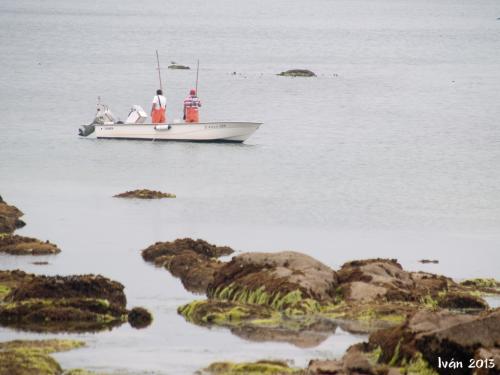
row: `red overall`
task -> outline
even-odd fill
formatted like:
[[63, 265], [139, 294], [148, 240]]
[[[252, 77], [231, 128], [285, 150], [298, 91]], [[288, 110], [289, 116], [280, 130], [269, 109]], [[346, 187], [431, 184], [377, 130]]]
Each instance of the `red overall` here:
[[188, 123], [195, 123], [199, 122], [199, 107], [201, 107], [201, 103], [199, 99], [196, 95], [189, 95], [184, 101], [184, 109], [185, 121]]

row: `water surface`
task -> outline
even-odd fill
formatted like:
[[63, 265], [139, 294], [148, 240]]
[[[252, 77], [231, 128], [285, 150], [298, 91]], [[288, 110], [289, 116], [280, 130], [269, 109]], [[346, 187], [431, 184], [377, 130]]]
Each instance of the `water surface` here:
[[[496, 1], [322, 0], [300, 1], [150, 1], [146, 5], [132, 1], [3, 1], [0, 5], [0, 98], [3, 110], [0, 119], [0, 194], [23, 210], [28, 225], [17, 233], [52, 240], [64, 250], [45, 266], [32, 265], [33, 259], [0, 256], [0, 268], [51, 274], [99, 273], [124, 283], [130, 306], [146, 306], [156, 317], [152, 327], [138, 331], [125, 326], [106, 333], [74, 335], [88, 341], [88, 348], [55, 355], [65, 368], [82, 367], [108, 371], [124, 369], [186, 375], [217, 360], [291, 359], [303, 366], [310, 359], [340, 357], [348, 346], [365, 338], [339, 331], [315, 348], [302, 349], [286, 343], [255, 343], [238, 338], [225, 329], [207, 329], [188, 324], [176, 312], [176, 307], [195, 298], [166, 272], [144, 264], [139, 251], [154, 242], [188, 236], [230, 246], [240, 251], [301, 250], [336, 268], [349, 259], [374, 257], [395, 257], [408, 269], [440, 273], [459, 279], [482, 276], [499, 278], [500, 244], [500, 106], [500, 4]], [[123, 119], [133, 103], [148, 109], [157, 84], [154, 49], [158, 49], [164, 66], [172, 61], [193, 66], [201, 60], [199, 92], [203, 103], [202, 119], [264, 121], [264, 126], [244, 145], [193, 144], [79, 139], [76, 135], [79, 124], [91, 122], [98, 94]], [[194, 83], [195, 71], [163, 71], [169, 119], [180, 118], [182, 100]], [[110, 198], [116, 193], [144, 186], [178, 194], [176, 199], [150, 202], [127, 201]], [[289, 68], [309, 68], [319, 75], [313, 79], [288, 79], [274, 75]], [[0, 340], [43, 336], [0, 328]], [[439, 265], [420, 265], [421, 258], [439, 259]]]

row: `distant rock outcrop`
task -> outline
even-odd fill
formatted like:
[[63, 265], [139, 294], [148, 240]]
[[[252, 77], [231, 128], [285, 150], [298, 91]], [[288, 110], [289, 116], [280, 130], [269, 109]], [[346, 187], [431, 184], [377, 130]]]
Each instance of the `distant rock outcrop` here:
[[138, 190], [129, 191], [115, 195], [114, 197], [121, 198], [128, 198], [149, 199], [175, 198], [176, 194], [168, 193], [164, 193], [164, 192], [145, 189], [136, 189]]
[[284, 71], [278, 74], [278, 76], [297, 77], [316, 77], [315, 73], [309, 70], [303, 69], [294, 69], [290, 70]]

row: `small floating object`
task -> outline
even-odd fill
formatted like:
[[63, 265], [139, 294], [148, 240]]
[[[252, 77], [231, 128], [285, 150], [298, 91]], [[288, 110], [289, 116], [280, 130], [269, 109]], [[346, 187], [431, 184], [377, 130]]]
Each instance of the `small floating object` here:
[[171, 193], [166, 193], [158, 191], [151, 190], [145, 189], [136, 189], [138, 190], [129, 191], [119, 194], [118, 194], [113, 197], [124, 198], [129, 198], [150, 199], [174, 198], [176, 198], [176, 195]]
[[427, 264], [431, 263], [433, 264], [437, 264], [440, 262], [437, 260], [422, 259], [418, 261], [423, 264]]
[[169, 68], [167, 69], [187, 70], [190, 70], [191, 68], [189, 66], [173, 63], [167, 67]]
[[278, 76], [298, 77], [316, 77], [315, 73], [309, 70], [303, 69], [291, 69], [293, 70], [289, 70], [279, 73]]

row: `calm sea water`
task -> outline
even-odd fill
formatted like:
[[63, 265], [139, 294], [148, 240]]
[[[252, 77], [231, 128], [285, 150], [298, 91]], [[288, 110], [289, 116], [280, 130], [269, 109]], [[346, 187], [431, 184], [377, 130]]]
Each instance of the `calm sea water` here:
[[[276, 251], [286, 249], [301, 250], [336, 268], [349, 259], [373, 257], [397, 257], [407, 269], [425, 270], [455, 277], [500, 277], [500, 30], [500, 3], [495, 0], [417, 0], [203, 1], [52, 1], [3, 0], [0, 4], [0, 195], [24, 211], [27, 226], [18, 233], [55, 241], [64, 250], [45, 267], [31, 265], [33, 259], [0, 256], [0, 268], [52, 274], [99, 273], [124, 283], [130, 306], [143, 305], [154, 313], [155, 323], [141, 332], [125, 326], [107, 333], [74, 335], [88, 342], [88, 348], [56, 355], [64, 368], [81, 367], [109, 371], [124, 369], [186, 375], [217, 360], [291, 359], [304, 366], [310, 358], [339, 357], [349, 345], [365, 338], [339, 331], [315, 348], [301, 349], [286, 343], [252, 343], [232, 335], [226, 330], [201, 328], [186, 323], [174, 310], [194, 298], [168, 273], [144, 264], [138, 251], [156, 241], [188, 236], [234, 247], [240, 251]], [[195, 67], [197, 58], [201, 61], [199, 93], [204, 105], [203, 120], [251, 120], [265, 123], [245, 145], [192, 144], [78, 139], [77, 127], [92, 120], [98, 94], [123, 120], [132, 104], [141, 104], [147, 111], [158, 84], [154, 49], [159, 51], [163, 67], [173, 61]], [[180, 118], [182, 100], [195, 81], [195, 71], [163, 70], [170, 119]], [[150, 202], [124, 201], [111, 198], [116, 193], [142, 187], [177, 193], [178, 199]], [[289, 68], [309, 68], [319, 75], [312, 79], [288, 79], [274, 75]], [[0, 328], [0, 340], [41, 336]], [[439, 259], [439, 265], [420, 265], [420, 258]]]

